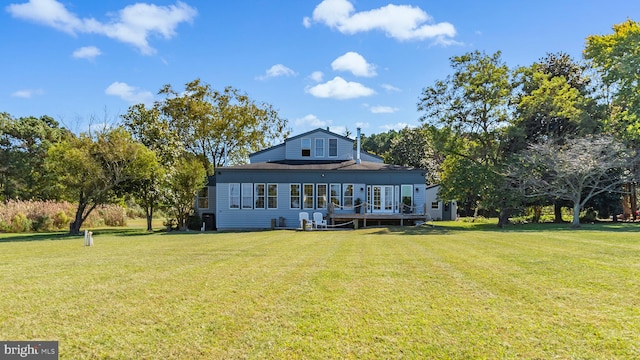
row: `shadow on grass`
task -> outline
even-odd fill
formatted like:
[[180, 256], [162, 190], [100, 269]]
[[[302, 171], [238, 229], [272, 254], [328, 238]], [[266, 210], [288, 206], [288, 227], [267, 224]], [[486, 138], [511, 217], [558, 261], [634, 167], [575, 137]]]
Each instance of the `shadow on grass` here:
[[395, 226], [382, 228], [373, 234], [386, 235], [397, 234], [410, 235], [440, 235], [453, 234], [463, 232], [474, 232], [478, 231], [489, 232], [539, 232], [592, 231], [615, 232], [640, 232], [640, 224], [636, 223], [603, 223], [583, 224], [578, 228], [572, 228], [569, 223], [517, 224], [511, 224], [499, 229], [495, 223], [454, 223], [438, 224], [437, 222], [432, 225], [426, 225], [407, 227], [401, 227]]
[[0, 235], [0, 243], [11, 242], [20, 242], [43, 241], [48, 241], [63, 240], [77, 238], [80, 236], [72, 235], [66, 232], [60, 232], [58, 233], [24, 233], [16, 234]]
[[[0, 234], [0, 243], [13, 242], [51, 241], [74, 239], [83, 239], [84, 233], [77, 235], [73, 235], [66, 232], [56, 232], [54, 233], [27, 233], [5, 234]], [[92, 230], [94, 237], [107, 235], [116, 236], [125, 236], [129, 237], [138, 236], [143, 236], [156, 234], [165, 232], [163, 230], [151, 232], [139, 229], [125, 228], [106, 228], [102, 229], [98, 229]]]

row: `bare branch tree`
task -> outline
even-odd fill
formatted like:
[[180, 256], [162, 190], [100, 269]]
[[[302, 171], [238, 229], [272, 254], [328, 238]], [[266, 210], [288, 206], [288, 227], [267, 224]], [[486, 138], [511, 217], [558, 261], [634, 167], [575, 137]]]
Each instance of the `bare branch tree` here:
[[637, 156], [611, 137], [606, 136], [578, 138], [567, 140], [563, 145], [551, 140], [533, 144], [520, 154], [520, 163], [511, 168], [510, 175], [517, 179], [525, 196], [530, 197], [547, 196], [569, 201], [573, 203], [573, 216], [572, 227], [579, 227], [579, 215], [581, 210], [590, 199], [599, 194], [606, 192], [617, 192], [622, 193], [622, 185], [630, 181], [634, 174], [627, 170], [633, 168], [633, 163], [637, 162]]

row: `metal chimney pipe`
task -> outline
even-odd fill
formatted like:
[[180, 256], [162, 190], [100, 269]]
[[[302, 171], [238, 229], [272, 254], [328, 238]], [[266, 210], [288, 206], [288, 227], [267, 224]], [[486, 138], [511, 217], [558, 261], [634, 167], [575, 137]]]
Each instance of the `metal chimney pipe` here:
[[356, 160], [356, 164], [360, 164], [361, 162], [361, 129], [359, 126], [357, 129], [357, 147]]

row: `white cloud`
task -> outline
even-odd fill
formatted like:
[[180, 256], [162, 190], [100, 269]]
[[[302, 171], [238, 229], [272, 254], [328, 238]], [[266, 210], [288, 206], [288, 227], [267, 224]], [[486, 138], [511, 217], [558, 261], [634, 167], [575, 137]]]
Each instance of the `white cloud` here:
[[175, 5], [159, 6], [152, 4], [138, 3], [127, 6], [116, 13], [112, 14], [109, 22], [101, 22], [93, 18], [81, 18], [67, 10], [63, 4], [55, 0], [30, 0], [26, 3], [20, 4], [11, 4], [5, 8], [14, 17], [38, 23], [74, 35], [81, 33], [99, 34], [135, 46], [142, 53], [148, 55], [154, 54], [156, 50], [149, 45], [148, 38], [153, 35], [159, 35], [168, 40], [176, 35], [176, 27], [183, 22], [191, 22], [197, 14], [197, 10], [179, 0]]
[[323, 98], [331, 98], [343, 100], [374, 95], [375, 91], [357, 82], [348, 82], [340, 77], [335, 77], [335, 78], [325, 83], [316, 85], [316, 86], [309, 88], [306, 91], [316, 97]]
[[14, 96], [12, 97], [27, 98], [25, 99], [31, 98], [34, 96], [43, 94], [44, 93], [42, 89], [24, 89], [16, 91], [10, 95]]
[[312, 80], [316, 82], [320, 82], [322, 81], [324, 76], [323, 72], [319, 71], [315, 71], [308, 77]]
[[307, 17], [304, 17], [303, 20], [303, 25], [306, 29], [307, 28], [311, 27], [312, 23], [312, 22], [311, 18]]
[[117, 96], [126, 101], [133, 104], [143, 103], [149, 105], [153, 100], [153, 94], [149, 91], [145, 91], [122, 82], [114, 82], [105, 89], [105, 94], [110, 95]]
[[318, 127], [325, 127], [331, 123], [330, 121], [323, 121], [318, 118], [314, 115], [313, 114], [309, 114], [301, 118], [295, 119], [294, 122], [297, 126], [305, 126], [317, 128]]
[[381, 128], [386, 130], [386, 131], [390, 130], [394, 130], [398, 131], [408, 127], [411, 128], [415, 128], [416, 126], [408, 124], [409, 123], [400, 122], [399, 123], [393, 124], [388, 124], [381, 126]]
[[369, 77], [373, 77], [377, 75], [374, 65], [368, 63], [364, 57], [359, 54], [355, 52], [348, 52], [343, 55], [337, 58], [332, 62], [331, 66], [334, 71], [347, 71], [351, 73], [356, 76]]
[[398, 88], [389, 84], [383, 84], [380, 86], [388, 92], [399, 92], [402, 90]]
[[372, 106], [370, 109], [371, 112], [375, 114], [388, 113], [394, 113], [398, 111], [399, 109], [394, 107], [386, 106]]
[[92, 60], [96, 57], [102, 54], [99, 48], [98, 48], [94, 46], [89, 46], [85, 47], [82, 47], [74, 51], [72, 55], [75, 58], [83, 59]]
[[430, 15], [420, 8], [407, 5], [398, 5], [390, 4], [373, 10], [357, 12], [351, 2], [347, 0], [323, 0], [314, 10], [311, 19], [307, 17], [303, 22], [306, 27], [311, 26], [311, 20], [335, 29], [345, 34], [352, 34], [375, 30], [383, 31], [387, 36], [400, 41], [434, 39], [442, 44], [446, 43], [442, 39], [451, 38], [456, 35], [455, 27], [447, 22], [435, 23]]
[[265, 75], [258, 76], [256, 79], [260, 80], [264, 80], [275, 77], [288, 76], [295, 76], [297, 75], [295, 71], [289, 68], [282, 64], [277, 64], [275, 65], [274, 65], [266, 71]]

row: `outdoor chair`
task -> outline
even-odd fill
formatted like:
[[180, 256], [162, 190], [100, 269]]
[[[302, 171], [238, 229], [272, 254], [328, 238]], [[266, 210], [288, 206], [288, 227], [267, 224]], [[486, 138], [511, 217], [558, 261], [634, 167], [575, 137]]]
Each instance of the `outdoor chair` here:
[[318, 212], [314, 212], [313, 215], [313, 227], [317, 229], [320, 227], [324, 227], [326, 230], [327, 226], [327, 223], [325, 219], [323, 219], [323, 217], [322, 213]]
[[300, 212], [299, 214], [300, 228], [304, 230], [306, 230], [305, 227], [305, 220], [307, 228], [311, 228], [312, 224], [312, 223], [309, 218], [309, 214], [306, 212]]

